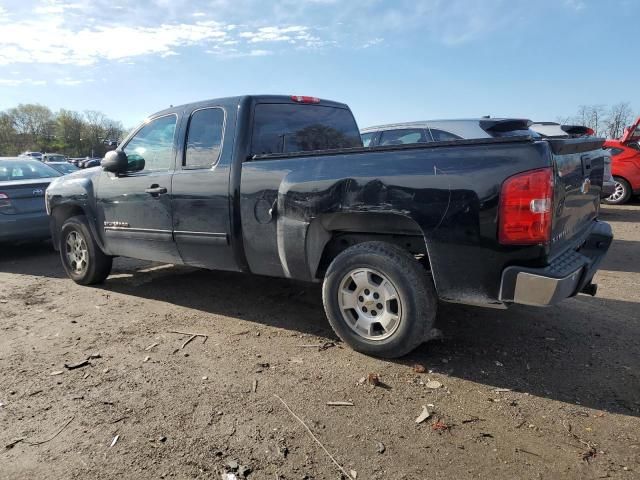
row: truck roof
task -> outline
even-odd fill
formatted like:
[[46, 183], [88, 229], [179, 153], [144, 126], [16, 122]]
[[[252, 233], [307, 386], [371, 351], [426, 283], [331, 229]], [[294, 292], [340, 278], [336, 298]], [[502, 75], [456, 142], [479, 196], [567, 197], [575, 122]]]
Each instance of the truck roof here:
[[[171, 113], [175, 113], [187, 109], [194, 109], [214, 106], [229, 107], [236, 108], [243, 100], [249, 100], [255, 103], [281, 103], [296, 104], [301, 102], [295, 102], [292, 98], [296, 95], [272, 95], [263, 94], [259, 95], [249, 95], [226, 97], [217, 98], [188, 103], [171, 107], [154, 113], [147, 118], [150, 118]], [[348, 109], [349, 108], [346, 104], [324, 99], [316, 99], [319, 100], [312, 105], [317, 105], [331, 107]]]

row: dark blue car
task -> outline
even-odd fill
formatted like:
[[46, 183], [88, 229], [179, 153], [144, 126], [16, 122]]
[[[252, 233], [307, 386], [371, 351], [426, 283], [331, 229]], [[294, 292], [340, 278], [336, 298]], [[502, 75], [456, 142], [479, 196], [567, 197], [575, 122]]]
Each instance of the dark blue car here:
[[40, 161], [26, 157], [14, 158], [6, 158], [0, 157], [0, 242], [11, 242], [35, 240], [42, 240], [50, 237], [49, 223], [45, 207], [45, 192], [51, 181], [62, 174]]

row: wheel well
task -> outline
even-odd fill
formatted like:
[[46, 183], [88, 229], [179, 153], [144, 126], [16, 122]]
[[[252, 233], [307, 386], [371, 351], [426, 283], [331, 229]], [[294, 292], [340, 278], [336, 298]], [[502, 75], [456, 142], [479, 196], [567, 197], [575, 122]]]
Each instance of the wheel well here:
[[54, 247], [57, 251], [59, 243], [59, 237], [60, 229], [66, 220], [74, 216], [81, 215], [85, 215], [84, 211], [79, 205], [62, 205], [52, 209], [51, 216], [54, 222], [52, 230], [53, 242]]
[[320, 219], [323, 235], [326, 239], [317, 265], [315, 278], [322, 279], [328, 267], [335, 257], [348, 248], [357, 244], [370, 241], [381, 241], [397, 245], [413, 255], [424, 266], [426, 270], [430, 270], [429, 258], [425, 238], [417, 223], [408, 217], [392, 214], [343, 214]]

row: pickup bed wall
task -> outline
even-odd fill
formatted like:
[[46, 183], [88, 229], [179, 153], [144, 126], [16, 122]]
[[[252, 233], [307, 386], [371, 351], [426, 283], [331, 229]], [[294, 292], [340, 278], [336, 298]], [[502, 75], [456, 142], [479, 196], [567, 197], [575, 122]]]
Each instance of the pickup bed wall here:
[[[250, 270], [255, 273], [313, 281], [320, 252], [335, 232], [326, 217], [342, 214], [339, 231], [356, 231], [368, 223], [367, 215], [376, 214], [387, 219], [387, 232], [410, 235], [419, 232], [424, 238], [438, 294], [445, 300], [484, 304], [497, 303], [500, 275], [504, 267], [511, 263], [540, 262], [545, 253], [544, 247], [503, 247], [496, 242], [498, 196], [503, 179], [521, 171], [548, 166], [551, 158], [546, 143], [520, 140], [503, 142], [466, 142], [462, 145], [372, 150], [282, 158], [262, 158], [243, 163], [240, 196], [244, 250]], [[353, 221], [345, 221], [345, 216], [350, 216]], [[379, 223], [372, 231], [379, 232]]]

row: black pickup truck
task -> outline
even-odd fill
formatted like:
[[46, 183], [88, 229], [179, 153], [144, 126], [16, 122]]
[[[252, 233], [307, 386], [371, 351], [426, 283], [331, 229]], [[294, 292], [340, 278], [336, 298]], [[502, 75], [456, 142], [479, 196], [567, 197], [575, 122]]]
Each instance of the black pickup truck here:
[[120, 256], [323, 283], [323, 301], [328, 319], [338, 335], [356, 350], [386, 358], [406, 354], [425, 340], [435, 318], [438, 300], [503, 308], [512, 303], [546, 306], [579, 293], [596, 294], [593, 277], [612, 240], [611, 226], [597, 220], [603, 173], [602, 138], [541, 139], [527, 134], [527, 124], [516, 120], [486, 120], [485, 130], [512, 134], [480, 139], [363, 148], [354, 117], [346, 105], [311, 97], [287, 96], [246, 96], [206, 101], [167, 109], [150, 117], [97, 167], [55, 180], [45, 192], [55, 241], [67, 274], [80, 285], [102, 282], [110, 273], [113, 256]]

